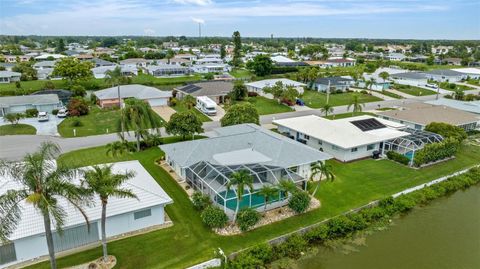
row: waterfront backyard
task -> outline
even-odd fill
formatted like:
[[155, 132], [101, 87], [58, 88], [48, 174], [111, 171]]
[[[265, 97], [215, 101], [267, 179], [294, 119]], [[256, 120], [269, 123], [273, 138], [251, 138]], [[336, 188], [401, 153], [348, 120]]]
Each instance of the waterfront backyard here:
[[[204, 226], [197, 211], [195, 211], [187, 195], [174, 179], [169, 176], [168, 172], [156, 165], [155, 161], [164, 154], [159, 148], [153, 148], [140, 152], [117, 157], [107, 157], [105, 147], [89, 148], [68, 153], [61, 156], [58, 161], [78, 166], [86, 166], [96, 164], [137, 159], [144, 166], [173, 200], [174, 204], [167, 206], [166, 210], [174, 225], [168, 228], [116, 241], [109, 243], [109, 252], [118, 258], [118, 268], [183, 268], [213, 258], [213, 251], [219, 247], [229, 253], [260, 243], [275, 237], [321, 221], [362, 205], [374, 200], [382, 198], [410, 187], [415, 186], [469, 167], [480, 162], [480, 147], [470, 145], [461, 147], [454, 160], [417, 170], [386, 160], [363, 160], [346, 164], [335, 161], [329, 161], [337, 178], [334, 182], [322, 184], [316, 196], [322, 203], [322, 207], [303, 214], [235, 236], [219, 236]], [[101, 257], [101, 247], [89, 250], [58, 259], [59, 268], [83, 263]], [[45, 261], [30, 268], [48, 268], [49, 264]], [[172, 142], [176, 139], [170, 139], [164, 142]]]

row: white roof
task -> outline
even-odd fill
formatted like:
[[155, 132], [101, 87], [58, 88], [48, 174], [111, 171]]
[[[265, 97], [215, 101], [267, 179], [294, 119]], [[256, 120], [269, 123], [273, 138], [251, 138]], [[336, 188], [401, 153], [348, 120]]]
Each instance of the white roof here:
[[207, 96], [199, 96], [198, 95], [197, 100], [199, 100], [205, 104], [206, 106], [211, 107], [216, 107], [216, 102], [211, 99]]
[[[124, 162], [114, 163], [112, 168], [115, 173], [123, 173], [128, 170], [136, 172], [135, 177], [122, 185], [123, 188], [129, 189], [137, 195], [138, 199], [118, 198], [113, 197], [108, 200], [107, 217], [118, 215], [156, 206], [173, 203], [173, 201], [143, 167], [138, 161], [128, 161]], [[21, 202], [22, 212], [22, 216], [17, 228], [8, 238], [14, 240], [38, 234], [44, 233], [43, 219], [39, 211], [29, 204]], [[68, 227], [85, 223], [83, 216], [72, 206], [63, 199], [59, 198], [58, 202], [68, 214], [66, 217], [64, 227]], [[101, 219], [101, 205], [97, 196], [94, 200], [95, 205], [91, 207], [85, 207], [84, 210], [91, 222]], [[0, 179], [0, 194], [4, 194], [7, 190], [20, 188], [19, 184], [11, 179], [2, 176]], [[78, 183], [80, 178], [75, 178], [73, 182]]]
[[22, 74], [18, 72], [6, 71], [0, 71], [0, 77], [20, 77], [21, 75]]
[[272, 159], [257, 151], [252, 148], [248, 149], [244, 149], [227, 152], [215, 154], [211, 157], [221, 165], [226, 165], [224, 166], [233, 165], [247, 164], [256, 163], [263, 163], [271, 161]]
[[281, 79], [269, 79], [251, 82], [250, 83], [246, 83], [245, 85], [257, 88], [261, 88], [262, 89], [265, 87], [269, 87], [274, 86], [277, 82], [281, 81], [283, 85], [288, 86], [299, 87], [306, 86], [306, 84], [288, 79], [284, 78], [279, 78]]
[[46, 54], [42, 54], [36, 57], [35, 58], [35, 59], [40, 60], [50, 58], [48, 57], [53, 57], [55, 59], [63, 58], [67, 56], [60, 54], [56, 54], [44, 53]]
[[[120, 85], [120, 92], [121, 98], [135, 98], [143, 100], [148, 99], [165, 98], [169, 98], [173, 95], [171, 91], [163, 91], [156, 88], [142, 85], [138, 84], [132, 84], [128, 85]], [[101, 100], [118, 98], [118, 86], [113, 87], [93, 92], [96, 97]]]
[[455, 68], [450, 70], [456, 71], [461, 73], [477, 75], [480, 75], [480, 69], [478, 68]]
[[[409, 133], [397, 130], [399, 128], [404, 125], [381, 119], [370, 116], [360, 116], [335, 120], [330, 120], [313, 115], [293, 118], [274, 120], [274, 124], [285, 127], [310, 136], [345, 149], [352, 148], [364, 145], [372, 144], [400, 137], [409, 135]], [[351, 123], [353, 121], [369, 119], [374, 118], [388, 127], [384, 128], [367, 131], [363, 131]]]
[[295, 62], [295, 61], [291, 59], [284, 56], [278, 55], [279, 56], [274, 56], [270, 57], [273, 62], [282, 63]]
[[480, 101], [464, 101], [451, 99], [441, 98], [437, 100], [427, 101], [425, 103], [436, 105], [447, 106], [456, 109], [478, 114], [480, 114]]

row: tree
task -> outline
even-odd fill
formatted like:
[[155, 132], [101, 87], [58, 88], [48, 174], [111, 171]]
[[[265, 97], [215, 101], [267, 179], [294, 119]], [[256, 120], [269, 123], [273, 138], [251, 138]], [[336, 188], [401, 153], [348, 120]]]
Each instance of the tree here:
[[334, 108], [333, 106], [329, 104], [326, 104], [322, 106], [320, 110], [321, 110], [321, 112], [325, 114], [325, 117], [328, 117], [328, 114], [330, 114], [334, 112]]
[[12, 124], [13, 125], [17, 125], [20, 119], [25, 118], [25, 115], [20, 113], [11, 113], [4, 115], [3, 120]]
[[134, 177], [135, 173], [132, 171], [126, 171], [123, 173], [115, 174], [112, 170], [112, 165], [104, 165], [102, 166], [93, 166], [92, 169], [84, 172], [84, 179], [82, 183], [88, 190], [90, 192], [97, 195], [101, 202], [102, 207], [101, 220], [102, 248], [103, 248], [103, 261], [107, 263], [108, 259], [106, 232], [106, 215], [108, 200], [110, 197], [125, 198], [138, 198], [130, 189], [122, 188], [123, 184]]
[[172, 59], [175, 55], [174, 51], [172, 49], [168, 49], [167, 54], [166, 52], [167, 63], [170, 64], [170, 59]]
[[232, 63], [234, 67], [239, 67], [242, 63], [241, 54], [242, 46], [241, 37], [239, 31], [235, 31], [233, 34], [233, 42], [234, 46]]
[[55, 76], [59, 76], [67, 80], [71, 84], [77, 81], [87, 80], [93, 77], [93, 72], [92, 74], [91, 68], [93, 68], [93, 63], [88, 61], [79, 61], [78, 59], [71, 57], [65, 57], [56, 62], [53, 73], [51, 73]]
[[278, 193], [278, 189], [273, 186], [269, 185], [263, 185], [257, 193], [259, 195], [263, 197], [264, 199], [264, 213], [266, 210], [266, 208], [270, 200], [270, 198]]
[[229, 108], [224, 116], [221, 120], [221, 126], [227, 126], [241, 124], [246, 123], [250, 123], [259, 124], [259, 117], [257, 109], [253, 105], [249, 103], [242, 103], [233, 105]]
[[[112, 87], [117, 86], [117, 95], [120, 109], [122, 107], [121, 89], [120, 85], [126, 82], [127, 79], [123, 74], [119, 65], [112, 70], [108, 70], [105, 74], [105, 82], [112, 85]], [[125, 129], [122, 120], [122, 123], [120, 127], [120, 130], [123, 136], [123, 134]]]
[[202, 122], [196, 114], [192, 111], [185, 111], [183, 112], [178, 112], [172, 115], [169, 121], [166, 126], [166, 132], [170, 134], [176, 135], [180, 135], [184, 141], [187, 136], [192, 136], [197, 133], [203, 133]]
[[55, 50], [56, 53], [61, 53], [65, 51], [66, 50], [65, 48], [65, 44], [63, 39], [61, 37], [59, 40], [58, 38], [57, 44]]
[[183, 97], [182, 102], [186, 108], [190, 110], [191, 109], [196, 105], [196, 98], [191, 95], [187, 95]]
[[298, 91], [293, 86], [289, 85], [288, 86], [284, 85], [281, 81], [277, 81], [273, 86], [268, 86], [264, 88], [263, 87], [263, 92], [272, 94], [275, 99], [280, 103], [282, 101], [286, 101], [290, 103], [293, 103], [300, 95]]
[[260, 76], [265, 76], [271, 74], [273, 67], [273, 63], [271, 59], [268, 55], [262, 54], [255, 56], [251, 64], [249, 65], [255, 74], [255, 75]]
[[[151, 109], [149, 104], [141, 100], [134, 98], [125, 100], [126, 107], [121, 110], [121, 114], [118, 123], [119, 127], [124, 125], [125, 129], [124, 130], [128, 132], [133, 131], [135, 135], [137, 144], [137, 151], [140, 151], [140, 140], [142, 136], [146, 133], [148, 129], [155, 129], [157, 133], [162, 124], [160, 119], [156, 113]], [[123, 132], [119, 134], [123, 141], [125, 139]]]
[[127, 151], [128, 153], [128, 148], [125, 142], [119, 141], [114, 141], [116, 142], [108, 143], [106, 146], [107, 150], [105, 155], [115, 157], [124, 155]]
[[231, 187], [234, 186], [236, 187], [237, 199], [236, 208], [234, 217], [233, 222], [235, 222], [240, 206], [240, 204], [243, 199], [243, 195], [246, 187], [248, 187], [250, 193], [254, 190], [253, 185], [253, 178], [248, 171], [249, 170], [240, 170], [231, 174], [231, 176], [230, 180], [227, 184], [226, 186], [228, 191], [230, 191]]
[[23, 81], [32, 80], [36, 80], [38, 79], [37, 74], [37, 70], [33, 68], [33, 63], [31, 62], [19, 62], [21, 63], [17, 63], [12, 69], [13, 72], [17, 72], [21, 73], [21, 75], [20, 79]]
[[383, 79], [383, 83], [384, 83], [387, 81], [385, 80], [389, 78], [389, 73], [385, 71], [384, 71], [380, 73], [379, 72], [379, 77]]
[[319, 175], [319, 179], [318, 180], [315, 188], [311, 196], [315, 196], [316, 193], [320, 185], [321, 180], [322, 182], [322, 177], [325, 176], [325, 180], [329, 181], [333, 181], [335, 177], [331, 171], [331, 166], [323, 162], [318, 162], [311, 164], [310, 168], [311, 172], [310, 180], [313, 181], [317, 175]]
[[433, 122], [426, 125], [425, 130], [431, 132], [441, 135], [444, 138], [454, 138], [459, 141], [462, 141], [467, 138], [467, 134], [465, 130], [463, 128], [445, 123], [439, 122]]
[[73, 85], [70, 90], [72, 92], [72, 96], [75, 97], [85, 97], [86, 95], [86, 91], [84, 87], [80, 85]]
[[236, 101], [240, 101], [244, 100], [247, 96], [248, 94], [248, 90], [243, 81], [242, 80], [238, 80], [236, 81], [235, 82], [232, 90], [229, 94], [230, 99]]
[[288, 198], [289, 194], [292, 194], [298, 191], [298, 189], [296, 185], [293, 181], [287, 179], [283, 179], [279, 181], [279, 183], [278, 187], [285, 197]]
[[52, 231], [52, 223], [55, 224], [57, 231], [61, 232], [67, 215], [66, 211], [59, 202], [59, 199], [65, 200], [80, 212], [89, 226], [88, 219], [82, 207], [88, 204], [91, 197], [85, 189], [70, 182], [75, 175], [75, 171], [59, 163], [55, 164], [52, 160], [56, 158], [60, 151], [58, 146], [50, 142], [44, 142], [36, 152], [27, 154], [24, 158], [22, 162], [6, 162], [4, 161], [0, 163], [0, 173], [5, 176], [10, 176], [21, 188], [7, 190], [4, 194], [0, 195], [0, 241], [5, 242], [16, 228], [22, 217], [22, 203], [26, 206], [32, 206], [42, 215], [49, 255], [51, 268], [56, 269], [56, 265], [54, 245]]
[[222, 44], [220, 48], [220, 58], [223, 59], [226, 57], [226, 53], [225, 46]]
[[359, 97], [358, 95], [354, 95], [347, 108], [347, 111], [349, 111], [351, 107], [352, 109], [353, 107], [352, 114], [353, 115], [358, 112], [361, 112], [364, 106], [365, 106], [364, 104], [360, 102]]
[[78, 97], [73, 97], [69, 102], [67, 107], [70, 116], [80, 116], [87, 115], [89, 112], [89, 108], [87, 103], [84, 98]]

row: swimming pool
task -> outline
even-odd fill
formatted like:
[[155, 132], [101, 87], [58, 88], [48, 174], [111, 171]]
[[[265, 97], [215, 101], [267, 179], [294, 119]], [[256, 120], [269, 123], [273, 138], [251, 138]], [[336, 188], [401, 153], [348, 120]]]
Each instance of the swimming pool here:
[[[250, 195], [251, 197], [251, 207], [253, 208], [264, 207], [264, 197], [258, 194], [254, 193], [249, 195], [244, 196], [240, 203], [239, 209], [250, 207]], [[221, 196], [215, 197], [215, 201], [219, 204], [223, 206], [224, 205], [222, 197], [227, 197], [227, 199], [234, 198], [226, 201], [226, 207], [232, 210], [235, 210], [237, 205], [237, 199], [234, 190], [230, 190], [228, 191], [224, 191], [220, 193]], [[281, 194], [270, 197], [269, 203], [275, 202], [280, 200], [282, 196]]]
[[404, 156], [405, 156], [411, 160], [412, 160], [413, 156], [413, 151], [410, 151], [404, 154]]

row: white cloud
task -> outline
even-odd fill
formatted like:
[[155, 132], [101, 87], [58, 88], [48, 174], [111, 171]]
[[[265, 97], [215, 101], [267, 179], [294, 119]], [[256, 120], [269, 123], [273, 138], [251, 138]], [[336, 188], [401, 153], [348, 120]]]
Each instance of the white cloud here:
[[205, 22], [205, 20], [200, 18], [192, 18], [192, 21], [196, 23], [204, 24]]
[[183, 4], [190, 4], [194, 5], [205, 6], [213, 3], [213, 1], [209, 0], [172, 0], [176, 3]]
[[156, 32], [154, 32], [156, 31], [150, 28], [145, 28], [144, 30], [144, 34], [148, 36], [152, 36], [155, 35]]

